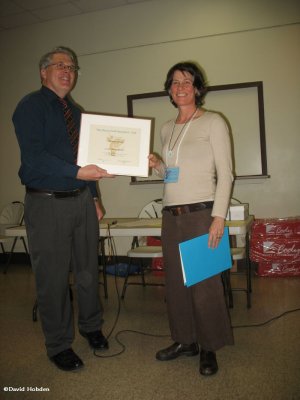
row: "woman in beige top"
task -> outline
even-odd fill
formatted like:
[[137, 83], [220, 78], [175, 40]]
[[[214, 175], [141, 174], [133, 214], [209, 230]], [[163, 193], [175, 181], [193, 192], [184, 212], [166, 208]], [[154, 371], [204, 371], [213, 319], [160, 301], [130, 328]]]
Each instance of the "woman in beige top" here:
[[149, 164], [164, 180], [162, 235], [162, 242], [166, 275], [166, 294], [168, 315], [171, 334], [174, 344], [157, 352], [156, 357], [160, 362], [174, 359], [181, 355], [193, 356], [198, 354], [200, 344], [200, 373], [205, 376], [214, 374], [219, 370], [215, 351], [226, 345], [233, 344], [233, 337], [230, 320], [224, 297], [221, 275], [216, 275], [190, 287], [184, 286], [178, 245], [181, 242], [203, 234], [209, 233], [209, 247], [217, 247], [224, 231], [225, 220], [232, 188], [232, 171], [231, 148], [227, 125], [219, 114], [206, 111], [201, 107], [206, 90], [203, 74], [196, 64], [189, 62], [175, 64], [168, 72], [164, 88], [168, 91], [172, 104], [179, 110], [176, 119], [166, 122], [161, 129], [162, 149], [161, 158], [153, 153], [149, 157]]

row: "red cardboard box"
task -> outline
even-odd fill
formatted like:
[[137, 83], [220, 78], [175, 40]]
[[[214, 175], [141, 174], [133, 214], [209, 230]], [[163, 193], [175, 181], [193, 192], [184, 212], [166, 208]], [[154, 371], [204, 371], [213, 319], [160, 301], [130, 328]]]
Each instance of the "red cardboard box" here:
[[251, 236], [281, 236], [287, 238], [300, 238], [300, 217], [292, 217], [290, 218], [278, 218], [260, 219], [256, 219], [253, 223], [251, 229]]
[[258, 263], [257, 274], [260, 276], [300, 276], [300, 217], [292, 217], [288, 218], [279, 218], [257, 219], [253, 222], [251, 229], [250, 250], [250, 259]]
[[261, 237], [251, 237], [250, 252], [250, 259], [255, 262], [266, 261], [278, 261], [285, 262], [283, 261], [294, 262], [300, 262], [300, 239], [287, 239], [283, 237], [273, 236], [263, 236]]
[[[163, 262], [163, 258], [154, 258], [152, 261], [151, 269], [154, 271], [154, 274], [161, 275], [165, 274], [164, 273], [163, 271], [164, 267]], [[161, 245], [161, 241], [160, 237], [147, 237], [147, 245], [150, 246], [159, 246]]]
[[293, 263], [271, 262], [259, 262], [257, 270], [257, 275], [259, 276], [278, 277], [285, 277], [300, 276], [300, 262]]

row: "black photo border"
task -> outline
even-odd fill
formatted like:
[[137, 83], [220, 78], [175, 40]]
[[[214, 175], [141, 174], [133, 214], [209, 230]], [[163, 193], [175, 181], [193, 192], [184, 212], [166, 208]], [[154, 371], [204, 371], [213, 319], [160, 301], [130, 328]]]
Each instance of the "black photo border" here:
[[[264, 101], [263, 88], [263, 81], [256, 81], [254, 82], [249, 82], [208, 86], [206, 91], [219, 91], [239, 89], [256, 88], [257, 92], [258, 117], [259, 121], [260, 152], [261, 166], [261, 174], [253, 175], [238, 175], [233, 178], [236, 180], [269, 178], [267, 166], [266, 138], [265, 133]], [[128, 117], [135, 117], [134, 112], [134, 101], [162, 97], [167, 97], [168, 93], [165, 91], [160, 91], [158, 92], [152, 92], [129, 95], [127, 97], [127, 107]], [[131, 184], [148, 184], [163, 183], [163, 180], [159, 179], [146, 179], [140, 180], [136, 177], [131, 177]]]

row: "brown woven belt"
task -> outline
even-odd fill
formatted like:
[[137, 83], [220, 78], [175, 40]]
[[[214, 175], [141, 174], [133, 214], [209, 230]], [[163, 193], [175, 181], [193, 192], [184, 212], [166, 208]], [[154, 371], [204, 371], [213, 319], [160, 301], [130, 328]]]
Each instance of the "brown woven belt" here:
[[212, 201], [206, 201], [208, 202], [203, 202], [191, 204], [181, 205], [170, 206], [166, 206], [162, 209], [169, 212], [174, 216], [176, 216], [189, 213], [206, 209], [211, 209], [213, 206], [214, 202]]
[[34, 194], [43, 196], [59, 198], [75, 197], [79, 195], [83, 192], [85, 191], [86, 187], [81, 188], [72, 190], [70, 191], [52, 191], [48, 190], [38, 189], [27, 187], [26, 188], [26, 193]]

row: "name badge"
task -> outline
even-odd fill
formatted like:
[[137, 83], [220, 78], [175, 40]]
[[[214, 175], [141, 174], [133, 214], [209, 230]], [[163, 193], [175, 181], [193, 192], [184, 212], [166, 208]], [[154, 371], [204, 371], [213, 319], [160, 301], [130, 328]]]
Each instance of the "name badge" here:
[[166, 170], [164, 181], [166, 183], [176, 183], [178, 182], [179, 172], [179, 167], [168, 167]]

